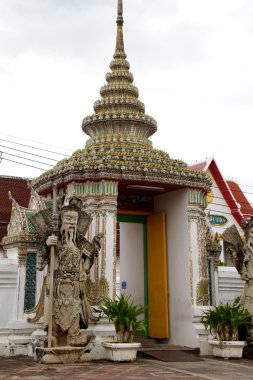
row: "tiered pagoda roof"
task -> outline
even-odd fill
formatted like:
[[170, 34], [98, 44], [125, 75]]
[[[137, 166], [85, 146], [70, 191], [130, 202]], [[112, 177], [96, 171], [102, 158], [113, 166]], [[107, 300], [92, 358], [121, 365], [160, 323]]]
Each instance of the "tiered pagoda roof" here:
[[110, 66], [110, 70], [106, 75], [106, 84], [102, 86], [100, 92], [101, 98], [94, 103], [94, 114], [83, 119], [82, 129], [89, 137], [84, 149], [76, 151], [70, 158], [60, 161], [53, 169], [46, 172], [33, 181], [33, 187], [38, 191], [44, 194], [51, 186], [52, 182], [57, 182], [60, 186], [72, 181], [95, 180], [107, 179], [142, 184], [165, 184], [180, 187], [190, 186], [207, 190], [210, 186], [209, 176], [203, 172], [190, 169], [186, 163], [180, 160], [171, 159], [168, 153], [153, 148], [152, 143], [149, 137], [157, 131], [157, 124], [155, 119], [145, 113], [145, 105], [138, 99], [139, 91], [133, 83], [133, 78], [124, 48], [122, 0], [118, 0], [117, 35], [115, 52]]

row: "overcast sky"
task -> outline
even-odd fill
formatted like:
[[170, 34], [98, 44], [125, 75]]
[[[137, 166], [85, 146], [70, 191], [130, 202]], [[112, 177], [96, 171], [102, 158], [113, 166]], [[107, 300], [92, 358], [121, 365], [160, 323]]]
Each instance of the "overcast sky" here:
[[[253, 146], [253, 0], [124, 0], [124, 25], [125, 47], [134, 77], [134, 83], [139, 88], [140, 98], [146, 105], [146, 112], [158, 121], [158, 131], [152, 139], [155, 147], [167, 151], [172, 158], [184, 159], [188, 164], [213, 156], [225, 178], [235, 178], [240, 184], [251, 185], [244, 190], [253, 193], [253, 173], [251, 165]], [[32, 152], [29, 148], [11, 144], [6, 140], [56, 151], [56, 148], [40, 145], [31, 141], [63, 147], [60, 151], [67, 154], [85, 146], [86, 137], [81, 130], [82, 118], [93, 113], [93, 102], [99, 98], [99, 89], [105, 82], [105, 78], [115, 47], [117, 0], [0, 0], [0, 151], [11, 153], [3, 153], [4, 158], [21, 161], [10, 154], [25, 155], [6, 147]], [[37, 176], [41, 171], [1, 160], [0, 175]], [[35, 151], [38, 155], [54, 157], [53, 155], [42, 151]], [[45, 168], [45, 165], [24, 161], [28, 164]], [[26, 156], [35, 160], [46, 162], [43, 158]]]

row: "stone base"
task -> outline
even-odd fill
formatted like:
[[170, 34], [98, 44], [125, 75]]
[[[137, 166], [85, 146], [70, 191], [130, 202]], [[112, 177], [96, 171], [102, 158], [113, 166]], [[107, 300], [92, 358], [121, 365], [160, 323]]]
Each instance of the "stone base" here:
[[125, 361], [136, 361], [137, 351], [141, 346], [141, 343], [121, 343], [107, 342], [103, 342], [102, 345], [105, 348], [106, 352], [106, 358], [107, 360], [120, 362]]
[[92, 360], [89, 350], [85, 347], [81, 347], [63, 346], [65, 347], [60, 347], [44, 348], [38, 347], [35, 349], [36, 355], [36, 361], [37, 361], [43, 364], [63, 364], [80, 363], [90, 361]]
[[213, 355], [217, 357], [221, 357], [225, 359], [232, 358], [240, 358], [242, 357], [243, 349], [246, 345], [246, 341], [227, 341], [209, 340], [208, 343], [212, 346], [213, 350]]
[[[13, 322], [9, 328], [4, 328], [0, 329], [0, 356], [4, 356], [7, 357], [21, 355], [34, 357], [34, 361], [38, 361], [38, 355], [40, 356], [39, 362], [43, 354], [37, 354], [36, 349], [43, 349], [46, 336], [46, 332], [44, 331], [42, 323], [32, 324], [28, 324], [24, 321], [17, 323]], [[90, 353], [88, 355], [86, 350], [84, 361], [89, 360], [90, 355], [92, 360], [106, 359], [106, 351], [102, 346], [102, 342], [109, 341], [114, 341], [116, 333], [113, 324], [109, 322], [107, 318], [102, 317], [99, 322], [90, 322], [88, 329], [84, 330], [85, 334], [93, 336], [89, 344]], [[28, 325], [30, 329], [26, 329]]]
[[106, 351], [102, 345], [103, 342], [114, 341], [115, 339], [116, 334], [114, 326], [112, 323], [109, 323], [107, 318], [102, 317], [100, 321], [94, 323], [90, 323], [88, 329], [84, 331], [91, 336], [92, 334], [92, 339], [88, 347], [92, 350], [91, 351], [92, 360], [97, 360], [106, 359]]
[[208, 310], [210, 308], [208, 307], [203, 307], [195, 306], [193, 309], [194, 312], [193, 323], [196, 332], [197, 340], [196, 345], [195, 347], [188, 344], [188, 347], [195, 348], [199, 348], [200, 350], [200, 356], [203, 356], [212, 355], [212, 349], [210, 345], [208, 343], [209, 334], [202, 323], [200, 323], [200, 319], [204, 311]]

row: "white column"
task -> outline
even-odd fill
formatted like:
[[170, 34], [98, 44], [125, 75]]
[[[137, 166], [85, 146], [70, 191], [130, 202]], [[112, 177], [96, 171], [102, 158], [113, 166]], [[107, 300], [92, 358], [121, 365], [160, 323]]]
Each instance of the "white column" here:
[[109, 284], [109, 297], [112, 297], [116, 295], [116, 224], [117, 222], [116, 217], [117, 219], [115, 212], [113, 215], [112, 213], [107, 215], [106, 220], [106, 229], [107, 227], [106, 236], [106, 257], [105, 274], [105, 278], [108, 280]]
[[16, 311], [15, 316], [17, 321], [23, 321], [24, 319], [24, 309], [25, 289], [26, 269], [26, 257], [27, 253], [26, 251], [26, 247], [20, 246], [18, 249], [18, 280], [17, 284], [16, 305]]

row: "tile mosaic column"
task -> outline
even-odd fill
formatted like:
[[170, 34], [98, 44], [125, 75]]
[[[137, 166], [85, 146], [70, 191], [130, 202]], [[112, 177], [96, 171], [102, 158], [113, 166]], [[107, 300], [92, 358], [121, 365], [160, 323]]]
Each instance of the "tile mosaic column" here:
[[201, 355], [210, 355], [211, 353], [210, 347], [207, 341], [208, 339], [208, 333], [200, 322], [200, 318], [203, 312], [210, 303], [209, 296], [208, 258], [206, 248], [206, 243], [207, 227], [205, 210], [206, 206], [206, 197], [204, 191], [193, 189], [188, 189], [188, 216], [189, 238], [189, 247], [191, 275], [191, 294], [193, 309], [193, 322], [198, 340]]
[[[36, 263], [37, 253], [35, 247], [30, 251], [26, 244], [21, 243], [18, 247], [18, 270], [17, 285], [15, 318], [18, 321], [22, 321], [26, 322], [26, 317], [25, 310], [34, 307], [36, 303], [36, 299], [38, 298], [37, 293], [39, 293], [38, 284], [38, 272], [36, 269]], [[41, 278], [39, 282], [39, 288], [41, 284]]]
[[195, 306], [205, 306], [209, 305], [209, 290], [208, 267], [208, 263], [206, 251], [206, 236], [207, 232], [205, 208], [206, 208], [206, 199], [204, 191], [193, 189], [189, 189], [188, 194], [188, 199], [189, 243], [191, 277], [191, 292], [192, 304]]
[[98, 182], [88, 181], [81, 183], [72, 183], [68, 185], [66, 191], [67, 197], [76, 196], [83, 200], [83, 210], [92, 216], [93, 220], [86, 237], [90, 242], [96, 234], [102, 232], [104, 236], [103, 235], [101, 250], [98, 258], [96, 259], [88, 280], [87, 289], [91, 303], [96, 305], [101, 303], [105, 297], [109, 296], [111, 297], [116, 295], [116, 220], [117, 206], [118, 184], [114, 181], [105, 181], [103, 180]]

